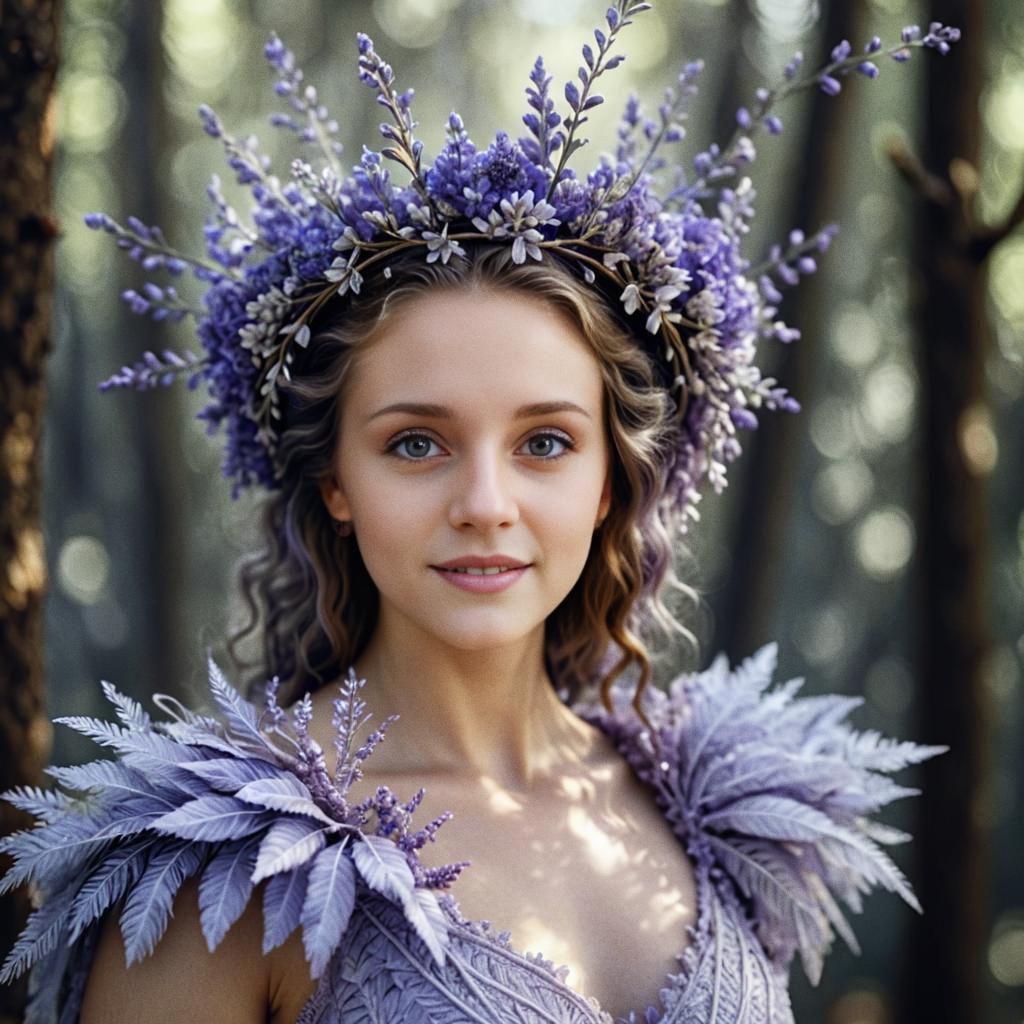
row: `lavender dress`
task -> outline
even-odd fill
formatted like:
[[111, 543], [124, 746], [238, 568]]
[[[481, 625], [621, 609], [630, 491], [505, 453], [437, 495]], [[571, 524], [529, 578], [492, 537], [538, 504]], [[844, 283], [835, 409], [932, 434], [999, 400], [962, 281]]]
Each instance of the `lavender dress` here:
[[[164, 932], [173, 898], [186, 877], [199, 875], [201, 923], [209, 947], [215, 947], [263, 880], [264, 952], [300, 927], [316, 990], [298, 1018], [301, 1024], [614, 1024], [612, 1016], [565, 985], [566, 968], [512, 948], [508, 934], [462, 917], [456, 903], [458, 864], [426, 870], [416, 855], [444, 820], [414, 832], [409, 821], [420, 799], [402, 803], [385, 788], [357, 806], [344, 799], [351, 774], [373, 749], [374, 737], [356, 751], [350, 735], [366, 711], [351, 673], [335, 705], [339, 771], [329, 778], [321, 750], [307, 735], [309, 706], [297, 705], [290, 723], [270, 693], [266, 709], [242, 700], [211, 662], [211, 690], [219, 715], [199, 715], [164, 697], [156, 700], [172, 721], [155, 722], [133, 701], [103, 684], [121, 722], [59, 719], [115, 751], [115, 759], [49, 770], [64, 790], [18, 788], [4, 797], [40, 818], [35, 828], [3, 840], [15, 861], [1, 888], [32, 881], [42, 900], [0, 973], [4, 982], [31, 967], [29, 1024], [76, 1022], [103, 912], [117, 902], [129, 960], [148, 956]], [[771, 644], [731, 671], [721, 655], [707, 671], [679, 676], [666, 691], [649, 691], [645, 709], [653, 734], [636, 717], [624, 688], [615, 691], [613, 712], [592, 701], [573, 708], [605, 732], [652, 793], [696, 867], [699, 913], [677, 971], [666, 976], [657, 1007], [636, 1008], [629, 1024], [754, 1024], [793, 1021], [787, 992], [790, 963], [798, 950], [810, 980], [817, 981], [835, 931], [855, 944], [838, 903], [858, 911], [863, 893], [880, 884], [918, 907], [907, 881], [879, 846], [909, 838], [867, 816], [908, 792], [885, 774], [942, 751], [851, 729], [843, 720], [860, 700], [841, 696], [796, 698], [801, 680], [770, 687], [777, 653]]]

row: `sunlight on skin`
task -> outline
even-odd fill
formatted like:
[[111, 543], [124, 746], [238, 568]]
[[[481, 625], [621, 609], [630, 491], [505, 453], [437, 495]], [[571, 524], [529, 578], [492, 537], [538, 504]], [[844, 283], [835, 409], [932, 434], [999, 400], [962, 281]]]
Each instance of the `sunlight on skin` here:
[[607, 876], [629, 864], [629, 853], [622, 841], [611, 836], [595, 822], [584, 808], [574, 807], [569, 809], [566, 822], [570, 834], [586, 843], [586, 857], [596, 870]]
[[506, 814], [521, 813], [526, 809], [523, 801], [515, 796], [493, 779], [484, 775], [480, 780], [480, 784], [487, 794], [487, 806], [496, 814]]

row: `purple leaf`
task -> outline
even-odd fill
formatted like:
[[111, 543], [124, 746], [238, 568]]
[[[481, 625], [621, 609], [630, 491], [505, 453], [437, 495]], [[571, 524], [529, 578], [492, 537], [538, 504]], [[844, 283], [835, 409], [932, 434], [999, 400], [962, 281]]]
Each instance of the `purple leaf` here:
[[258, 759], [233, 757], [231, 758], [218, 758], [190, 763], [184, 766], [190, 772], [204, 781], [212, 788], [230, 793], [234, 793], [249, 783], [257, 780], [284, 777], [285, 773], [270, 763]]
[[245, 804], [229, 796], [207, 795], [188, 802], [177, 809], [161, 816], [150, 824], [155, 831], [184, 838], [210, 842], [227, 839], [235, 839], [252, 834], [266, 824], [270, 817], [263, 809]]
[[293, 775], [286, 775], [276, 778], [258, 779], [248, 783], [235, 794], [236, 799], [272, 810], [301, 814], [315, 819], [329, 826], [338, 824], [315, 804], [307, 787]]
[[350, 920], [355, 901], [355, 873], [352, 862], [346, 854], [346, 843], [337, 843], [321, 851], [314, 862], [309, 874], [309, 881], [302, 912], [303, 939], [306, 956], [311, 966], [311, 974], [315, 978], [322, 974]]
[[126, 844], [111, 851], [80, 887], [71, 904], [69, 913], [70, 941], [75, 941], [87, 925], [99, 917], [124, 894], [125, 890], [136, 882], [157, 840], [153, 839], [140, 844]]
[[252, 880], [258, 882], [266, 878], [307, 863], [325, 844], [325, 830], [308, 821], [300, 819], [286, 818], [275, 823], [269, 830], [260, 845], [258, 858]]
[[306, 892], [309, 869], [304, 866], [293, 871], [276, 874], [269, 879], [264, 892], [263, 904], [264, 934], [262, 949], [264, 955], [283, 943], [299, 925]]
[[203, 873], [200, 881], [199, 900], [201, 927], [209, 949], [212, 953], [231, 926], [242, 914], [250, 898], [254, 884], [252, 873], [258, 846], [257, 839], [235, 841], [225, 846], [213, 859]]
[[369, 887], [397, 904], [402, 905], [405, 899], [415, 886], [415, 881], [404, 852], [397, 847], [393, 841], [384, 837], [370, 835], [355, 843], [352, 852], [352, 858], [358, 871]]
[[166, 930], [173, 900], [184, 880], [195, 872], [201, 864], [205, 851], [200, 844], [174, 843], [152, 856], [140, 880], [129, 892], [120, 920], [121, 931], [124, 939], [127, 967], [149, 955]]

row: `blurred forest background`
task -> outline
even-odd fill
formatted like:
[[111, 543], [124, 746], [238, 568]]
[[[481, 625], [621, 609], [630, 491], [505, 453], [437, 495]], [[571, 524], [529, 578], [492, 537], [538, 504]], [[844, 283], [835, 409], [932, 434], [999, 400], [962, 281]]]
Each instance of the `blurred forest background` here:
[[[818, 272], [782, 310], [804, 339], [762, 351], [762, 362], [803, 404], [800, 416], [763, 417], [722, 496], [705, 499], [685, 575], [702, 594], [701, 653], [674, 670], [706, 664], [718, 649], [737, 660], [773, 638], [779, 642], [781, 678], [806, 675], [805, 693], [832, 691], [864, 696], [855, 724], [921, 742], [950, 744], [955, 752], [903, 780], [926, 790], [886, 819], [919, 839], [892, 852], [922, 896], [924, 922], [894, 897], [873, 896], [853, 923], [864, 948], [859, 958], [838, 945], [816, 990], [794, 969], [797, 1020], [860, 1024], [918, 1020], [1018, 1024], [1024, 1014], [1024, 488], [1024, 232], [1015, 231], [1024, 179], [1024, 21], [1018, 0], [954, 4], [898, 0], [662, 0], [628, 33], [628, 59], [600, 91], [620, 100], [633, 88], [653, 107], [684, 61], [700, 55], [708, 63], [683, 152], [729, 137], [736, 109], [802, 49], [813, 68], [842, 36], [861, 46], [875, 33], [890, 43], [903, 25], [938, 18], [976, 32], [948, 59], [917, 51], [908, 66], [884, 61], [879, 82], [851, 78], [835, 100], [809, 91], [781, 110], [785, 133], [759, 142], [753, 174], [760, 213], [747, 250], [753, 258], [795, 226], [809, 231], [838, 220], [842, 231]], [[198, 349], [186, 330], [132, 317], [117, 294], [142, 283], [142, 270], [81, 221], [89, 210], [161, 225], [179, 249], [199, 253], [211, 173], [239, 200], [217, 142], [201, 133], [195, 107], [209, 102], [233, 134], [258, 133], [283, 170], [292, 142], [265, 123], [276, 102], [261, 48], [272, 29], [283, 37], [339, 122], [348, 157], [378, 143], [379, 108], [355, 76], [355, 32], [364, 29], [396, 67], [401, 87], [417, 86], [414, 108], [428, 155], [437, 151], [452, 106], [478, 144], [520, 124], [527, 73], [541, 51], [559, 83], [574, 75], [580, 46], [604, 12], [600, 0], [297, 0], [63, 0], [60, 21], [53, 190], [55, 286], [43, 443], [42, 528], [48, 586], [43, 663], [49, 715], [99, 713], [101, 678], [142, 699], [158, 690], [193, 699], [205, 671], [206, 647], [226, 666], [223, 638], [240, 613], [232, 564], [255, 543], [256, 499], [231, 501], [219, 471], [220, 446], [194, 417], [206, 400], [202, 392], [98, 393], [97, 383], [148, 349]], [[620, 102], [609, 102], [592, 116], [590, 147], [572, 162], [584, 169], [612, 144]], [[86, 741], [57, 729], [51, 757], [60, 764], [94, 756]]]

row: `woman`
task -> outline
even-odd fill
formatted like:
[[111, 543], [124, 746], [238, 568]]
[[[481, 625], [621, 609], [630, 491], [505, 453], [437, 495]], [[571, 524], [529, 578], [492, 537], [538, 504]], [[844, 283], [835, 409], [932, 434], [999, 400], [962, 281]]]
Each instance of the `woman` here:
[[[297, 169], [292, 192], [261, 174], [259, 163], [206, 116], [262, 204], [265, 260], [243, 275], [226, 249], [200, 325], [218, 422], [229, 417], [229, 473], [277, 489], [268, 509], [268, 551], [244, 575], [254, 609], [263, 606], [267, 667], [274, 673], [263, 712], [241, 698], [210, 663], [217, 719], [160, 701], [174, 721], [161, 725], [107, 685], [123, 727], [67, 720], [117, 752], [119, 761], [53, 771], [65, 788], [93, 791], [87, 802], [23, 789], [7, 796], [44, 820], [6, 845], [19, 859], [6, 884], [35, 878], [46, 898], [4, 970], [14, 974], [39, 958], [31, 1020], [178, 1021], [192, 1017], [230, 1021], [788, 1021], [787, 972], [797, 948], [813, 981], [835, 930], [854, 942], [835, 898], [857, 909], [861, 893], [879, 883], [915, 901], [900, 873], [875, 844], [900, 838], [866, 816], [903, 792], [881, 774], [939, 751], [851, 732], [843, 698], [794, 699], [796, 684], [767, 692], [775, 655], [771, 646], [730, 674], [722, 660], [661, 690], [650, 687], [649, 644], [677, 625], [662, 600], [674, 584], [670, 543], [704, 478], [718, 484], [750, 406], [787, 407], [785, 396], [749, 366], [749, 330], [783, 331], [747, 283], [735, 242], [747, 209], [742, 183], [723, 199], [726, 227], [689, 209], [676, 220], [652, 208], [642, 159], [623, 152], [584, 186], [562, 172], [593, 80], [610, 67], [613, 37], [647, 6], [623, 1], [610, 10], [556, 143], [541, 62], [532, 75], [533, 143], [503, 138], [479, 155], [453, 118], [447, 151], [424, 173], [405, 95], [363, 36], [359, 68], [393, 116], [391, 156], [412, 173], [413, 187], [399, 191], [367, 157], [346, 184]], [[267, 49], [296, 110], [325, 121], [276, 40]], [[94, 223], [134, 242], [144, 258], [147, 228]], [[700, 188], [744, 148], [703, 168]], [[118, 382], [168, 371], [151, 360]], [[363, 739], [368, 708], [382, 725]], [[923, 45], [946, 41], [934, 25]], [[412, 832], [413, 812], [431, 823]]]

